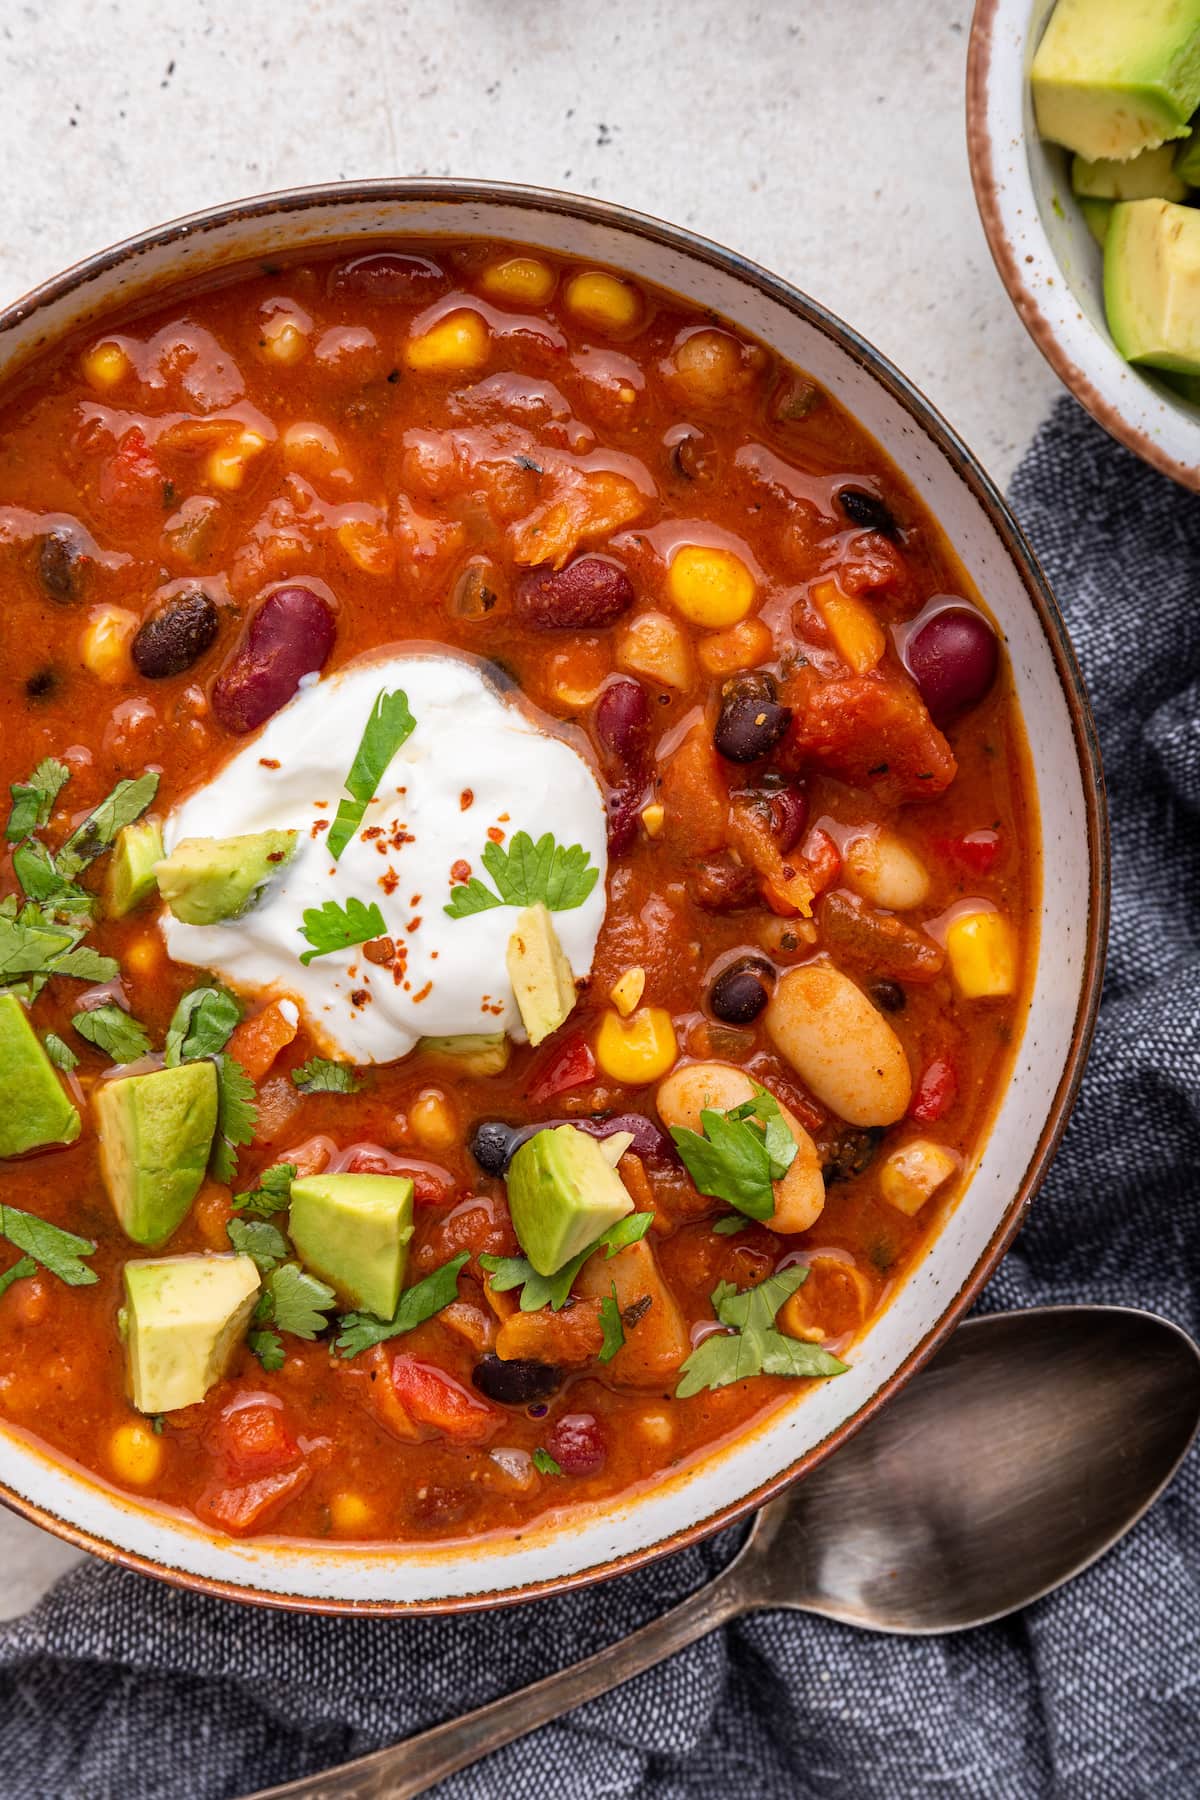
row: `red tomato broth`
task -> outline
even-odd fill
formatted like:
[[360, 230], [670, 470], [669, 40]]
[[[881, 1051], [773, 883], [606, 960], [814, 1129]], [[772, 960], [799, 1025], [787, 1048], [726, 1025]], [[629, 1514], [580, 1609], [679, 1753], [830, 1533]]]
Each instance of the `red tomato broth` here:
[[[473, 1078], [424, 1053], [369, 1071], [358, 1094], [299, 1094], [289, 1074], [319, 1048], [303, 1026], [259, 1082], [260, 1134], [240, 1155], [237, 1188], [307, 1139], [376, 1146], [421, 1171], [408, 1281], [469, 1250], [458, 1296], [496, 1333], [477, 1255], [517, 1253], [501, 1181], [481, 1173], [465, 1147], [473, 1124], [639, 1111], [655, 1116], [652, 1085], [625, 1087], [597, 1068], [592, 1050], [613, 982], [632, 965], [646, 970], [645, 1001], [673, 1015], [680, 1054], [741, 1063], [808, 1126], [827, 1162], [855, 1135], [810, 1095], [757, 1022], [723, 1025], [701, 1007], [712, 973], [738, 953], [767, 954], [781, 972], [821, 952], [821, 898], [809, 923], [768, 900], [728, 852], [728, 794], [762, 786], [763, 765], [714, 762], [718, 784], [670, 759], [693, 720], [710, 736], [723, 677], [701, 666], [713, 633], [692, 628], [668, 598], [665, 548], [684, 543], [731, 548], [755, 574], [769, 653], [781, 700], [802, 713], [813, 685], [853, 679], [811, 594], [830, 575], [886, 628], [915, 617], [935, 594], [976, 598], [946, 539], [872, 440], [807, 378], [681, 299], [642, 288], [639, 321], [607, 337], [571, 318], [560, 302], [572, 265], [535, 253], [557, 276], [555, 297], [539, 309], [479, 299], [481, 274], [512, 246], [405, 245], [431, 269], [397, 294], [343, 255], [253, 267], [142, 305], [29, 369], [0, 412], [0, 563], [10, 624], [0, 654], [7, 729], [0, 780], [19, 782], [42, 756], [63, 756], [73, 771], [44, 835], [52, 846], [121, 778], [160, 769], [159, 816], [207, 779], [243, 741], [221, 730], [207, 699], [264, 591], [311, 580], [336, 603], [337, 639], [325, 673], [385, 644], [429, 640], [498, 662], [541, 709], [583, 727], [601, 773], [667, 812], [657, 836], [642, 826], [609, 865], [609, 913], [575, 1013], [538, 1049], [518, 1044], [503, 1075]], [[371, 1393], [386, 1376], [377, 1364], [286, 1336], [284, 1367], [267, 1374], [246, 1347], [205, 1401], [162, 1421], [160, 1469], [138, 1493], [224, 1529], [415, 1542], [514, 1532], [550, 1510], [617, 1496], [712, 1449], [796, 1394], [796, 1384], [764, 1376], [678, 1401], [671, 1388], [621, 1386], [596, 1362], [571, 1370], [543, 1412], [478, 1400], [495, 1424], [463, 1442], [424, 1420], [408, 1438]], [[1034, 963], [1038, 877], [1032, 781], [1010, 673], [1004, 658], [990, 694], [946, 728], [959, 773], [935, 799], [914, 799], [825, 772], [786, 737], [772, 766], [804, 781], [808, 824], [897, 826], [932, 878], [920, 920], [974, 898], [1003, 910], [1015, 931], [1022, 977], [1013, 996], [964, 1001], [947, 972], [904, 983], [904, 1010], [890, 1014], [916, 1081], [935, 1060], [953, 1066], [955, 1095], [930, 1128], [900, 1120], [883, 1139], [931, 1135], [971, 1165], [1003, 1089]], [[6, 1165], [4, 1199], [96, 1241], [96, 1286], [70, 1289], [43, 1273], [0, 1296], [0, 1416], [109, 1480], [112, 1432], [133, 1420], [116, 1320], [129, 1245], [112, 1218], [87, 1109], [78, 1143]], [[621, 564], [638, 599], [682, 628], [692, 672], [683, 688], [641, 680], [651, 702], [646, 761], [629, 772], [596, 735], [594, 695], [613, 675], [626, 616], [596, 630], [540, 630], [516, 616], [522, 522], [546, 516], [543, 471], [585, 466], [627, 482], [637, 513], [568, 547], [565, 560], [596, 554]], [[852, 1257], [874, 1314], [930, 1240], [957, 1184], [910, 1217], [880, 1197], [877, 1150], [862, 1169], [830, 1181], [824, 1211], [810, 1231], [783, 1239], [757, 1224], [724, 1238], [708, 1228], [722, 1206], [699, 1195], [681, 1165], [644, 1168], [657, 1217], [649, 1241], [689, 1326], [711, 1323], [715, 1283], [755, 1284], [796, 1252], [830, 1249]], [[139, 621], [181, 584], [204, 589], [220, 613], [217, 640], [186, 673], [151, 681], [118, 657], [102, 681], [83, 661], [82, 637], [96, 608], [120, 608]], [[87, 942], [120, 959], [129, 1008], [160, 1045], [175, 1003], [201, 976], [166, 959], [152, 913], [95, 923]], [[246, 1485], [219, 1446], [221, 1415], [246, 1394], [278, 1402], [290, 1451], [279, 1496], [259, 1514], [212, 1496]], [[410, 334], [469, 307], [491, 330], [486, 362], [473, 373], [414, 374], [402, 355]], [[592, 1415], [606, 1455], [598, 1471], [541, 1476], [491, 1452], [544, 1448], [559, 1418]], [[382, 1349], [443, 1373], [469, 1396], [481, 1345], [437, 1317]], [[57, 979], [35, 1001], [34, 1022], [73, 1043], [85, 1094], [109, 1061], [71, 1034], [81, 985]], [[210, 1182], [168, 1246], [169, 1254], [228, 1248], [229, 1192]], [[697, 329], [723, 330], [725, 385], [709, 394], [672, 373], [673, 350]], [[419, 1095], [433, 1087], [448, 1096], [460, 1141], [432, 1151], [408, 1124]], [[833, 497], [845, 482], [884, 497], [899, 526], [895, 537], [851, 523]], [[235, 429], [263, 438], [233, 488], [214, 481], [207, 459]], [[66, 599], [47, 586], [44, 544], [56, 529], [78, 538]], [[84, 375], [88, 351], [116, 342], [134, 367], [102, 394]], [[305, 345], [291, 363], [271, 360], [267, 327], [293, 319]], [[500, 597], [483, 614], [453, 607], [471, 569]], [[844, 969], [866, 991], [889, 973], [851, 956]], [[844, 892], [840, 859], [826, 842], [827, 893]], [[954, 849], [980, 832], [997, 834], [989, 854]], [[881, 668], [900, 678], [890, 641]], [[288, 430], [310, 421], [307, 449]]]

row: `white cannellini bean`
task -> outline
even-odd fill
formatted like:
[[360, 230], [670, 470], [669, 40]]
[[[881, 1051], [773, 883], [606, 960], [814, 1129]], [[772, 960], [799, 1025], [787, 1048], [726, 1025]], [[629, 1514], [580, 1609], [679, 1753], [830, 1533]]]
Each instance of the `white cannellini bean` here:
[[[701, 1114], [704, 1108], [724, 1112], [754, 1097], [759, 1085], [738, 1067], [713, 1061], [678, 1066], [658, 1085], [656, 1105], [663, 1124], [701, 1131]], [[772, 1230], [785, 1235], [808, 1229], [821, 1213], [826, 1196], [819, 1155], [810, 1135], [785, 1105], [777, 1100], [781, 1115], [797, 1146], [797, 1154], [782, 1178], [773, 1184], [775, 1210], [763, 1223]]]
[[843, 860], [845, 877], [853, 889], [871, 903], [890, 911], [905, 911], [919, 906], [928, 896], [931, 884], [929, 874], [924, 864], [902, 840], [891, 832], [881, 830], [860, 835], [847, 844]]
[[788, 971], [779, 981], [765, 1013], [766, 1028], [775, 1045], [819, 1101], [851, 1125], [869, 1126], [890, 1124], [903, 1115], [911, 1098], [912, 1078], [904, 1050], [891, 1026], [850, 979], [828, 964], [811, 963]]
[[622, 1311], [648, 1296], [652, 1304], [627, 1334], [625, 1343], [612, 1360], [610, 1369], [616, 1381], [634, 1386], [660, 1387], [674, 1376], [692, 1348], [688, 1324], [663, 1277], [651, 1243], [644, 1237], [609, 1257], [599, 1252], [584, 1265], [576, 1284], [576, 1292], [584, 1296], [609, 1297], [615, 1285], [618, 1306]]

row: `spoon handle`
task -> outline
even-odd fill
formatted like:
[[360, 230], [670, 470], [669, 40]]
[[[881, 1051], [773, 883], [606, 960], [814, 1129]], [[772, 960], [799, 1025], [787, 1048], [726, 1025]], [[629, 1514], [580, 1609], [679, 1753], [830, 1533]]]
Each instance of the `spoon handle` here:
[[411, 1800], [456, 1771], [634, 1677], [717, 1628], [747, 1608], [748, 1593], [737, 1569], [740, 1557], [714, 1581], [627, 1638], [525, 1688], [393, 1746], [319, 1774], [260, 1791], [245, 1800]]

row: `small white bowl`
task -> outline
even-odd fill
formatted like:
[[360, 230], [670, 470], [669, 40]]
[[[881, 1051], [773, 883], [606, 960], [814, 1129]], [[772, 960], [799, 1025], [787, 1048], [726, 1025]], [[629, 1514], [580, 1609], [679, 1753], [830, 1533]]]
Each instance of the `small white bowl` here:
[[1174, 391], [1153, 372], [1130, 365], [1118, 353], [1105, 323], [1101, 254], [1071, 193], [1068, 153], [1039, 139], [1035, 123], [1029, 79], [1032, 59], [1055, 0], [977, 0], [970, 38], [967, 78], [967, 138], [975, 194], [992, 255], [1022, 321], [1058, 376], [1101, 425], [1145, 461], [1192, 490], [1200, 490], [1200, 409]]

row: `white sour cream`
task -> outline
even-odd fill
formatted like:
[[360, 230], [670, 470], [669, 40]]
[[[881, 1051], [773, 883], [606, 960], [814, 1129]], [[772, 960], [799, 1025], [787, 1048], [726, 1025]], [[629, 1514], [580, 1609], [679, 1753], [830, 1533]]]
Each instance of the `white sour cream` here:
[[[325, 1053], [359, 1064], [391, 1062], [411, 1051], [419, 1037], [499, 1032], [525, 1037], [504, 961], [517, 910], [505, 905], [455, 920], [444, 911], [460, 863], [491, 887], [481, 854], [493, 831], [507, 849], [518, 830], [588, 851], [600, 877], [582, 906], [554, 914], [556, 929], [577, 979], [588, 975], [606, 906], [606, 812], [597, 779], [583, 755], [496, 691], [471, 661], [445, 654], [410, 654], [357, 662], [300, 691], [212, 780], [173, 811], [163, 830], [168, 853], [183, 838], [225, 838], [276, 828], [300, 832], [296, 854], [251, 913], [227, 924], [198, 928], [161, 916], [166, 948], [174, 960], [211, 970], [243, 994], [294, 997]], [[354, 836], [335, 865], [323, 845], [377, 694], [402, 688], [417, 725], [391, 762]], [[309, 945], [301, 930], [305, 911], [352, 897], [378, 905], [399, 955], [391, 967], [373, 964], [357, 945], [299, 962]]]

